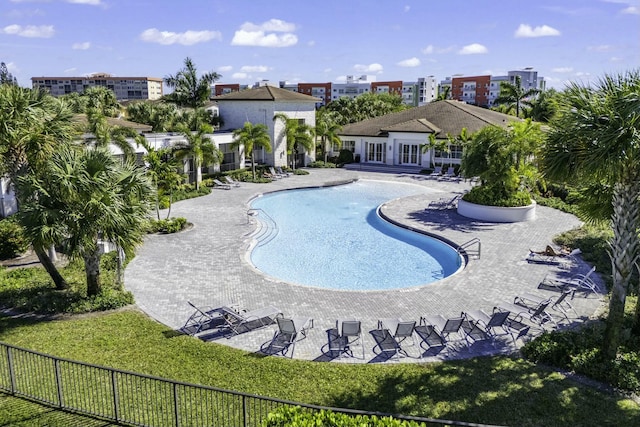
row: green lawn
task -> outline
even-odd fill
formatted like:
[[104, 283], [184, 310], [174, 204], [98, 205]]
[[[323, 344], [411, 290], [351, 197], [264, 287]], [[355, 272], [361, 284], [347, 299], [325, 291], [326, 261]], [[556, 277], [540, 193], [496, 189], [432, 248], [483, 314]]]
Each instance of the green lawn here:
[[[352, 365], [310, 362], [271, 357], [264, 357], [180, 335], [133, 310], [71, 317], [65, 320], [45, 321], [22, 319], [0, 318], [0, 341], [66, 358], [188, 382], [202, 384], [267, 396], [314, 404], [501, 425], [536, 426], [640, 426], [640, 406], [628, 399], [597, 391], [551, 370], [517, 358], [495, 357], [431, 364], [371, 365]], [[29, 425], [10, 423], [14, 400], [0, 397], [0, 425]]]

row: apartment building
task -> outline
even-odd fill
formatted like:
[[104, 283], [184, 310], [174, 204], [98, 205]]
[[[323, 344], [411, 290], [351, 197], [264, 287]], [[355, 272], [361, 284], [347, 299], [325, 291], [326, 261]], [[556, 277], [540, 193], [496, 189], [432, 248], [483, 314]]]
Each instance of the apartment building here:
[[444, 93], [446, 87], [450, 87], [450, 99], [457, 100], [470, 104], [485, 107], [491, 107], [495, 104], [495, 99], [500, 95], [501, 83], [504, 82], [515, 84], [516, 76], [520, 76], [521, 85], [525, 91], [531, 89], [545, 90], [546, 84], [543, 77], [539, 77], [537, 72], [531, 68], [526, 68], [522, 70], [509, 71], [506, 76], [494, 76], [490, 75], [470, 76], [458, 76], [448, 77], [441, 81], [439, 87], [439, 93]]
[[101, 86], [108, 88], [114, 92], [118, 100], [155, 100], [163, 97], [163, 79], [151, 77], [117, 77], [104, 73], [98, 73], [87, 76], [79, 77], [31, 77], [32, 88], [43, 88], [47, 90], [54, 96], [60, 96], [75, 92], [82, 94], [86, 90], [92, 87]]

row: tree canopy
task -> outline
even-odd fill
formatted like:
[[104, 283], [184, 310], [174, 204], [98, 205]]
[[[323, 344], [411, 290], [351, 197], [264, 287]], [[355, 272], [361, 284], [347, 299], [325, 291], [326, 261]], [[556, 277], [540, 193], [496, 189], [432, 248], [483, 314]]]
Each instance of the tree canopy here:
[[355, 98], [343, 97], [333, 101], [323, 108], [335, 114], [335, 122], [340, 126], [399, 111], [409, 108], [403, 101], [401, 95], [384, 93], [379, 94], [366, 93]]
[[174, 103], [178, 106], [196, 108], [203, 107], [206, 102], [210, 97], [211, 93], [211, 86], [215, 81], [219, 80], [222, 76], [215, 72], [209, 72], [198, 76], [197, 69], [191, 58], [187, 57], [184, 61], [184, 67], [175, 74], [164, 77], [165, 84], [174, 91], [163, 98], [167, 101]]

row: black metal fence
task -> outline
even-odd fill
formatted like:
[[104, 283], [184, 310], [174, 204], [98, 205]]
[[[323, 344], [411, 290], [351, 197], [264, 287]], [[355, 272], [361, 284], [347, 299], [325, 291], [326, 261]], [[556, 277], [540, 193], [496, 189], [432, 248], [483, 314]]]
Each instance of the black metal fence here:
[[[62, 410], [84, 414], [127, 425], [169, 427], [202, 427], [207, 426], [242, 427], [263, 426], [267, 415], [278, 408], [298, 406], [310, 411], [326, 409], [349, 414], [378, 415], [390, 415], [385, 414], [310, 405], [242, 393], [211, 387], [178, 382], [59, 358], [6, 344], [0, 342], [0, 390], [15, 396], [27, 398]], [[393, 415], [400, 419], [414, 420], [430, 425], [480, 426], [477, 424]]]

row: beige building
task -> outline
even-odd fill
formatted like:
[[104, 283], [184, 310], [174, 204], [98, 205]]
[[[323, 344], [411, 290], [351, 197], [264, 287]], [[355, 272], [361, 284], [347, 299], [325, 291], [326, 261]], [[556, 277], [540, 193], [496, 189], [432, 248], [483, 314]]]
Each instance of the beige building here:
[[60, 96], [75, 92], [82, 93], [89, 88], [99, 86], [103, 86], [113, 91], [118, 100], [155, 100], [163, 97], [163, 79], [152, 77], [115, 77], [109, 74], [103, 73], [97, 73], [89, 76], [79, 77], [32, 77], [31, 79], [33, 88], [45, 88], [54, 96]]

